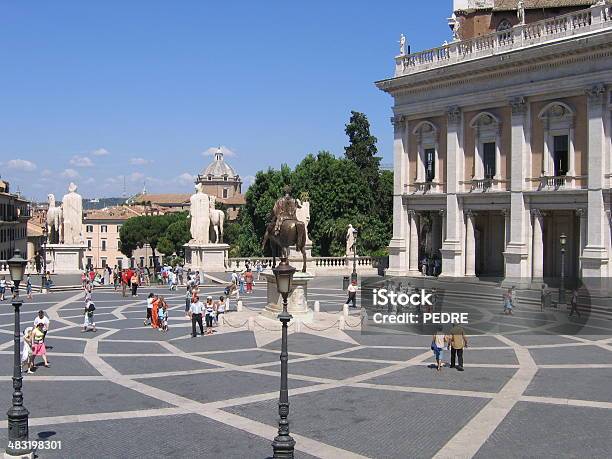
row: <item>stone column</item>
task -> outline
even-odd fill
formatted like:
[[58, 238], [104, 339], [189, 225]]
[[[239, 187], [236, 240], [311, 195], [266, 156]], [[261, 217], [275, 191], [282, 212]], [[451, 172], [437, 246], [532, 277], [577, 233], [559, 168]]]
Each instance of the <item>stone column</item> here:
[[581, 258], [586, 245], [587, 233], [587, 213], [585, 209], [577, 209], [576, 214], [579, 219], [579, 245], [578, 249], [579, 261], [579, 273], [583, 272], [582, 271], [582, 262]]
[[509, 241], [510, 233], [511, 220], [510, 217], [510, 211], [507, 209], [503, 209], [501, 212], [504, 217], [504, 252], [506, 249]]
[[389, 267], [386, 274], [396, 276], [407, 275], [408, 269], [409, 225], [405, 205], [403, 201], [403, 195], [409, 180], [408, 143], [408, 124], [404, 116], [396, 116], [391, 119], [394, 126], [394, 179], [393, 202], [393, 236], [390, 242], [389, 249]]
[[431, 227], [432, 255], [435, 254], [440, 247], [438, 239], [438, 234], [440, 231], [440, 215], [435, 212], [430, 213], [431, 217]]
[[530, 144], [529, 140], [530, 124], [530, 114], [529, 105], [524, 97], [517, 97], [510, 100], [512, 113], [511, 120], [511, 154], [510, 177], [510, 212], [507, 242], [504, 253], [505, 267], [505, 279], [504, 284], [526, 286], [529, 282], [531, 271], [528, 261], [529, 251], [529, 216], [525, 202], [524, 192], [528, 190], [525, 180], [531, 169], [530, 164]]
[[419, 235], [418, 214], [413, 210], [408, 210], [408, 214], [410, 226], [410, 233], [409, 256], [409, 270], [411, 274], [418, 273], [418, 263], [419, 241]]
[[475, 228], [474, 223], [475, 216], [473, 212], [468, 210], [465, 214], [466, 229], [465, 244], [465, 258], [466, 262], [465, 267], [465, 277], [471, 276], [471, 277], [475, 276], [475, 257], [476, 253], [475, 240]]
[[534, 281], [541, 281], [543, 277], [544, 247], [543, 235], [544, 215], [539, 209], [532, 209], [531, 211], [533, 218], [533, 238], [532, 261], [533, 259], [532, 277]]
[[596, 288], [595, 284], [599, 284], [600, 280], [608, 276], [608, 255], [605, 245], [604, 233], [606, 229], [604, 224], [605, 212], [603, 190], [605, 178], [604, 166], [605, 162], [604, 106], [605, 102], [606, 89], [603, 84], [598, 84], [587, 89], [588, 137], [588, 180], [587, 241], [581, 257], [582, 265], [582, 278], [586, 280], [593, 280], [592, 285]]
[[458, 193], [463, 191], [463, 185], [458, 184], [464, 180], [464, 158], [462, 124], [462, 113], [459, 107], [449, 107], [447, 114], [448, 121], [447, 128], [446, 183], [447, 191], [446, 228], [445, 239], [442, 250], [442, 276], [455, 277], [460, 277], [464, 275], [465, 271], [463, 256], [463, 239], [464, 235], [463, 224], [463, 214], [460, 208]]

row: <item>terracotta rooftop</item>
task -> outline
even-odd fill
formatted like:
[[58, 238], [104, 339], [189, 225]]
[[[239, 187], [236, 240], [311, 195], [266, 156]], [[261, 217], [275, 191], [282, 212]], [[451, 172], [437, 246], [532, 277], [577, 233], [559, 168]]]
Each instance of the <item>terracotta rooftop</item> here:
[[162, 214], [166, 212], [166, 208], [158, 206], [152, 206], [154, 207], [135, 205], [133, 206], [115, 206], [102, 209], [87, 211], [84, 216], [84, 220], [126, 220], [132, 217], [144, 215], [152, 210], [157, 213]]
[[27, 223], [27, 236], [30, 237], [39, 237], [43, 235], [43, 227], [35, 222], [31, 220], [30, 219]]
[[135, 203], [150, 202], [153, 204], [175, 204], [173, 205], [189, 204], [191, 194], [139, 194], [130, 200]]
[[244, 205], [246, 202], [245, 196], [242, 194], [238, 194], [234, 196], [231, 196], [233, 197], [222, 199], [224, 198], [217, 198], [217, 201], [222, 203], [226, 205], [232, 205], [237, 206]]
[[[553, 8], [577, 6], [586, 7], [595, 4], [597, 0], [524, 0], [525, 9], [532, 9]], [[502, 11], [517, 10], [517, 0], [495, 0], [493, 9], [497, 11]]]

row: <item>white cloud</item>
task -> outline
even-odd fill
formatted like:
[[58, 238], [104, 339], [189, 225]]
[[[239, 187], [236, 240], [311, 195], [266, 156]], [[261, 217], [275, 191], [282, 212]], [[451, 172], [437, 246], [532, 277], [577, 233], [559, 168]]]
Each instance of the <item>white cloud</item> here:
[[146, 165], [151, 163], [154, 161], [139, 157], [135, 157], [137, 158], [130, 158], [129, 162], [133, 165]]
[[83, 183], [86, 184], [91, 184], [95, 182], [95, 179], [92, 177], [87, 178]]
[[67, 178], [77, 178], [80, 176], [78, 172], [76, 170], [69, 168], [67, 169], [65, 169], [61, 174], [62, 177]]
[[48, 169], [45, 169], [41, 172], [41, 176], [44, 177], [49, 177], [53, 175], [53, 173], [52, 171]]
[[70, 159], [69, 163], [74, 166], [77, 167], [93, 167], [94, 165], [93, 161], [88, 157], [75, 155]]
[[12, 159], [5, 164], [8, 169], [18, 170], [28, 172], [34, 171], [37, 167], [36, 164], [30, 161], [21, 159]]
[[[232, 157], [236, 155], [234, 151], [223, 145], [221, 147], [220, 145], [221, 152], [225, 155], [223, 156]], [[217, 151], [219, 147], [211, 147], [201, 153], [204, 156], [213, 156]]]
[[193, 185], [195, 181], [196, 177], [186, 172], [177, 177], [176, 180], [179, 184], [184, 185]]
[[104, 148], [100, 148], [95, 150], [91, 153], [93, 156], [106, 156], [110, 154], [110, 152]]
[[125, 178], [129, 181], [132, 182], [138, 182], [143, 180], [145, 176], [142, 173], [138, 172], [134, 172]]

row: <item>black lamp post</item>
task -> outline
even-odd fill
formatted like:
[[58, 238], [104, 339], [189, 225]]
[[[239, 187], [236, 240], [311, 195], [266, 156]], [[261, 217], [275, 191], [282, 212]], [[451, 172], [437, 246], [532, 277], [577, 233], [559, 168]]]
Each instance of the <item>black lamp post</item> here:
[[46, 284], [45, 286], [46, 278], [46, 246], [48, 238], [48, 232], [47, 225], [43, 226], [42, 241], [42, 261], [41, 284], [41, 293], [46, 292]]
[[561, 258], [561, 272], [560, 276], [559, 299], [559, 306], [566, 304], [565, 293], [565, 258], [567, 238], [564, 232], [560, 236]]
[[15, 290], [15, 295], [12, 302], [14, 309], [14, 355], [13, 386], [12, 407], [7, 411], [8, 419], [8, 445], [6, 451], [5, 457], [26, 457], [31, 456], [31, 450], [28, 443], [28, 420], [29, 412], [23, 405], [22, 381], [20, 351], [20, 309], [22, 302], [19, 298], [19, 285], [23, 278], [27, 261], [21, 257], [20, 251], [16, 249], [12, 258], [8, 260], [10, 274]]
[[292, 279], [295, 272], [295, 268], [288, 264], [287, 258], [283, 258], [278, 266], [272, 269], [276, 279], [277, 289], [283, 299], [283, 311], [277, 316], [282, 324], [282, 339], [280, 360], [281, 362], [281, 379], [279, 399], [279, 414], [280, 418], [279, 423], [278, 434], [272, 443], [273, 451], [273, 458], [288, 458], [292, 459], [294, 455], [295, 440], [290, 436], [288, 416], [289, 412], [288, 385], [288, 350], [287, 331], [288, 323], [292, 318], [291, 314], [287, 312], [287, 299], [292, 287]]
[[356, 260], [356, 256], [357, 236], [357, 230], [353, 229], [354, 240], [353, 249], [353, 270], [351, 276], [351, 282], [357, 282]]

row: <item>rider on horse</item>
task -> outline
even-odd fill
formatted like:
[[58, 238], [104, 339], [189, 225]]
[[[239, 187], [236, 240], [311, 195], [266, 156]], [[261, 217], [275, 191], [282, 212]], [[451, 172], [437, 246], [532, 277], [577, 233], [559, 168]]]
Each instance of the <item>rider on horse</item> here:
[[288, 185], [284, 187], [284, 196], [277, 200], [273, 208], [274, 235], [278, 237], [283, 222], [287, 220], [297, 220], [296, 213], [297, 209], [301, 207], [300, 202], [290, 196], [291, 189]]

